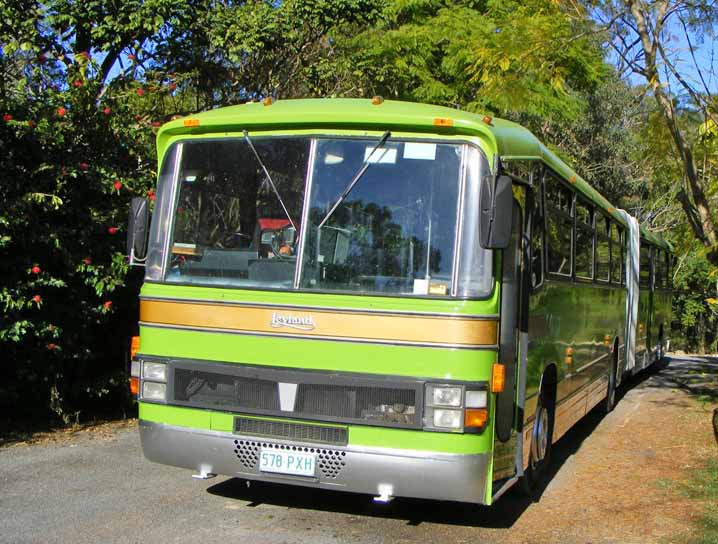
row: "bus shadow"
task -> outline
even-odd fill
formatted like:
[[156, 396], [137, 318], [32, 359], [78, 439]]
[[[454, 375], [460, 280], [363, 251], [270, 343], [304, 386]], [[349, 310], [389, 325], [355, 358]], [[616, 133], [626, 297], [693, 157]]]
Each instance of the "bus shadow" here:
[[550, 469], [545, 482], [537, 491], [533, 498], [524, 497], [517, 484], [490, 507], [444, 501], [435, 501], [400, 497], [387, 504], [374, 503], [369, 495], [358, 494], [256, 481], [249, 482], [239, 478], [227, 479], [206, 489], [212, 495], [247, 502], [246, 508], [253, 508], [265, 504], [295, 509], [304, 509], [378, 518], [386, 518], [406, 521], [408, 525], [416, 526], [427, 523], [489, 528], [510, 528], [535, 501], [539, 500], [547, 487], [568, 459], [575, 454], [604, 417], [598, 410], [594, 410], [570, 430], [554, 445]]

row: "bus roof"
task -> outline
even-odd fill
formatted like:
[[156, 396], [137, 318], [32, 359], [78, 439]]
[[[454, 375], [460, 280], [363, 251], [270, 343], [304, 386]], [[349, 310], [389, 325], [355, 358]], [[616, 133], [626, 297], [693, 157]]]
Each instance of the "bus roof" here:
[[[375, 101], [368, 99], [327, 99], [298, 99], [248, 103], [211, 110], [172, 121], [162, 126], [158, 134], [158, 152], [163, 153], [170, 137], [180, 135], [235, 132], [239, 129], [334, 128], [401, 131], [446, 134], [457, 134], [481, 137], [503, 161], [520, 160], [540, 160], [575, 186], [579, 192], [625, 226], [625, 222], [612, 204], [537, 139], [529, 130], [513, 122], [441, 106], [389, 100]], [[654, 244], [667, 248], [671, 247], [657, 236], [641, 226], [641, 235]]]

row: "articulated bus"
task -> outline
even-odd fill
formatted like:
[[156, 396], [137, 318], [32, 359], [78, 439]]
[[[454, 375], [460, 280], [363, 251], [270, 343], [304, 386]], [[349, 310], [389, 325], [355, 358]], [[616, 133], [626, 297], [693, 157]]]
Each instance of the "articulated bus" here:
[[221, 475], [283, 484], [370, 494], [378, 501], [408, 497], [490, 504], [518, 480], [530, 491], [545, 474], [553, 444], [592, 408], [613, 409], [618, 383], [661, 357], [668, 344], [672, 256], [669, 245], [610, 203], [521, 126], [511, 122], [437, 106], [375, 99], [269, 100], [218, 109], [167, 123], [158, 132], [159, 177], [151, 223], [148, 202], [137, 198], [131, 207], [128, 246], [132, 263], [146, 266], [140, 304], [140, 336], [133, 356], [131, 385], [139, 401], [139, 429], [143, 451], [148, 460], [194, 470], [198, 479]]

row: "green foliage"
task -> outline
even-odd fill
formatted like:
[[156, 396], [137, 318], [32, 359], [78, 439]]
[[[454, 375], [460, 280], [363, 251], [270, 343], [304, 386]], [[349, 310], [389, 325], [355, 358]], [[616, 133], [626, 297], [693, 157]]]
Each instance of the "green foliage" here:
[[525, 114], [543, 117], [574, 118], [585, 104], [581, 93], [595, 86], [607, 71], [598, 44], [582, 34], [584, 23], [570, 16], [554, 1], [529, 2], [519, 1], [504, 2], [455, 0], [402, 0], [387, 3], [377, 24], [356, 35], [345, 32], [335, 37], [341, 55], [336, 66], [324, 75], [326, 88], [338, 94], [360, 95], [378, 94], [394, 98], [442, 104], [510, 116]]

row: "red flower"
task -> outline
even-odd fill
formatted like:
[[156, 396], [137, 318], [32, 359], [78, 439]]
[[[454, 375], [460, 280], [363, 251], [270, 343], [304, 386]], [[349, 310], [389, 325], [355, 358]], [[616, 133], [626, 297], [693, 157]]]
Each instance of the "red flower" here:
[[82, 86], [83, 85], [82, 81], [78, 79], [73, 82], [73, 86], [78, 88]]
[[105, 107], [103, 111], [104, 114], [106, 115], [110, 115], [111, 113], [111, 109], [109, 107]]
[[36, 275], [41, 273], [41, 268], [38, 266], [36, 265], [31, 268], [31, 272]]
[[36, 124], [33, 120], [28, 120], [27, 123], [28, 128], [32, 129], [33, 128], [37, 125]]
[[91, 263], [92, 262], [90, 257], [85, 257], [83, 260], [83, 262], [84, 264], [89, 266]]
[[48, 350], [52, 351], [56, 349], [57, 348], [56, 344], [52, 343], [48, 343], [46, 347], [47, 347]]
[[115, 190], [120, 191], [123, 185], [122, 184], [119, 180], [115, 180], [114, 185]]
[[39, 304], [41, 302], [42, 298], [39, 294], [37, 294], [31, 299], [37, 304]]
[[113, 226], [107, 229], [107, 231], [110, 235], [114, 235], [118, 232], [118, 228]]
[[66, 110], [65, 108], [61, 106], [62, 107], [58, 107], [56, 111], [58, 116], [62, 117], [65, 116], [66, 112]]
[[87, 171], [89, 167], [90, 166], [86, 163], [83, 162], [79, 163], [79, 168], [83, 171]]
[[170, 91], [174, 91], [176, 89], [177, 85], [175, 82], [171, 82], [168, 86]]
[[135, 121], [139, 122], [140, 120], [141, 122], [142, 117], [138, 114], [137, 113], [134, 117]]
[[107, 300], [109, 301], [104, 302], [103, 307], [105, 310], [109, 310], [112, 306], [112, 304], [113, 304], [111, 300]]
[[147, 193], [147, 195], [150, 199], [151, 201], [155, 201], [155, 194], [153, 190], [149, 190]]
[[136, 91], [136, 94], [141, 97], [144, 96], [145, 92], [146, 91], [142, 88], [138, 88]]
[[7, 114], [7, 113], [3, 115], [3, 121], [8, 122], [12, 120], [13, 120], [13, 116], [11, 114]]

